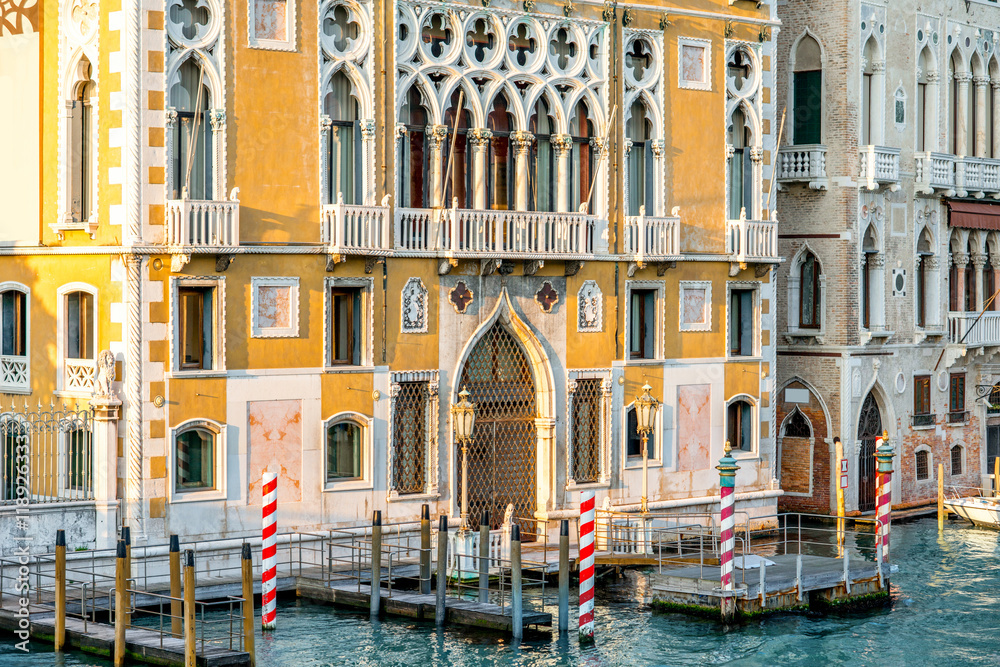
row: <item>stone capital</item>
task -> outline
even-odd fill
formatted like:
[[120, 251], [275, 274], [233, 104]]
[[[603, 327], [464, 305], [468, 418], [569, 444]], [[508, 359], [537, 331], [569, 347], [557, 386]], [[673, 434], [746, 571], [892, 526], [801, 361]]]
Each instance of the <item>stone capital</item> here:
[[922, 258], [922, 264], [926, 269], [931, 270], [935, 270], [939, 268], [940, 262], [937, 256], [933, 255], [923, 255]]
[[557, 157], [563, 157], [569, 154], [573, 145], [573, 140], [571, 135], [567, 134], [556, 134], [551, 137], [550, 141]]
[[493, 135], [489, 129], [481, 128], [476, 128], [468, 130], [467, 139], [474, 149], [482, 150], [486, 150]]
[[885, 73], [886, 65], [885, 61], [873, 61], [871, 64], [872, 71], [877, 74], [880, 73]]
[[396, 139], [402, 139], [406, 134], [407, 130], [405, 124], [401, 123], [395, 123], [395, 135]]
[[167, 129], [175, 128], [178, 116], [176, 109], [173, 107], [167, 107], [165, 114], [165, 125]]
[[971, 261], [973, 265], [976, 269], [981, 270], [986, 264], [988, 260], [988, 255], [981, 253], [973, 253], [971, 256]]
[[210, 111], [210, 120], [213, 133], [214, 132], [220, 132], [225, 128], [226, 118], [226, 113], [224, 109], [214, 109]]
[[359, 122], [361, 134], [364, 141], [369, 141], [374, 139], [376, 131], [376, 123], [374, 119], [364, 119]]
[[953, 265], [963, 270], [968, 264], [970, 259], [968, 254], [963, 252], [958, 252], [956, 253], [952, 253], [951, 257], [951, 261]]
[[885, 258], [884, 254], [878, 253], [869, 253], [867, 256], [867, 261], [869, 266], [876, 267], [884, 267], [885, 263]]
[[426, 126], [426, 134], [430, 150], [440, 150], [444, 140], [448, 134], [448, 128], [446, 125], [440, 124], [438, 125], [430, 125]]
[[964, 72], [958, 72], [953, 75], [954, 80], [961, 85], [966, 85], [972, 81], [973, 77], [972, 73]]
[[510, 142], [516, 153], [526, 154], [534, 141], [534, 135], [526, 131], [519, 130], [511, 133], [510, 136]]
[[987, 76], [978, 75], [973, 77], [973, 81], [974, 85], [978, 88], [985, 88], [986, 85], [990, 83], [990, 78]]
[[328, 131], [332, 128], [332, 120], [330, 116], [325, 114], [320, 116], [320, 125], [321, 133], [324, 133]]

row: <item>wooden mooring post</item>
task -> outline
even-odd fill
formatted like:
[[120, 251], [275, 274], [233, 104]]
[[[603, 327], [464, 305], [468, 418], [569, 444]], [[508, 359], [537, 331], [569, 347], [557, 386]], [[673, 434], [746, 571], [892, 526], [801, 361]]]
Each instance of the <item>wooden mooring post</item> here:
[[448, 542], [448, 527], [446, 515], [440, 515], [439, 520], [438, 543], [438, 553], [436, 589], [435, 624], [442, 627], [445, 623], [446, 611], [447, 564]]
[[560, 525], [559, 552], [558, 597], [558, 630], [560, 634], [568, 632], [569, 612], [569, 521], [564, 519]]
[[[126, 552], [125, 559], [125, 565], [126, 579], [131, 581], [133, 572], [132, 568], [131, 553], [131, 538], [130, 527], [126, 525], [122, 529], [122, 539], [124, 540]], [[126, 626], [131, 624], [131, 614], [127, 612], [125, 618]]]
[[176, 637], [180, 637], [182, 632], [182, 597], [179, 536], [170, 534], [169, 554], [170, 597], [171, 633]]
[[1000, 497], [1000, 456], [994, 458], [994, 497]]
[[937, 511], [938, 526], [939, 532], [943, 531], [945, 518], [944, 499], [944, 489], [943, 464], [939, 463], [938, 468], [938, 488]]
[[65, 533], [64, 529], [59, 529], [56, 536], [55, 559], [55, 626], [54, 647], [55, 651], [61, 651], [65, 643], [66, 590], [66, 544]]
[[246, 542], [242, 543], [241, 564], [243, 607], [243, 623], [244, 649], [249, 655], [251, 667], [256, 666], [254, 640], [254, 611], [255, 605], [254, 601], [252, 555], [250, 544]]
[[478, 565], [479, 577], [479, 603], [488, 603], [489, 585], [490, 549], [490, 515], [488, 510], [483, 512], [480, 523], [479, 550], [479, 561]]
[[119, 540], [117, 545], [116, 556], [115, 585], [115, 607], [114, 622], [115, 636], [113, 661], [115, 667], [123, 667], [125, 658], [126, 628], [126, 619], [124, 611], [126, 607], [126, 593], [127, 581], [125, 565], [126, 555], [126, 545], [124, 540]]
[[380, 591], [382, 548], [382, 518], [380, 509], [373, 511], [371, 551], [372, 549], [371, 575], [370, 616], [374, 618], [378, 618], [380, 611]]
[[420, 559], [420, 593], [427, 595], [431, 593], [431, 532], [430, 509], [428, 504], [423, 504], [421, 510], [421, 518]]
[[523, 637], [522, 578], [521, 538], [519, 526], [515, 523], [511, 528], [511, 594], [512, 616], [512, 628], [513, 638], [518, 640]]
[[190, 548], [184, 552], [184, 589], [183, 593], [184, 601], [184, 647], [185, 667], [196, 667], [196, 642], [195, 619], [195, 586], [194, 553]]

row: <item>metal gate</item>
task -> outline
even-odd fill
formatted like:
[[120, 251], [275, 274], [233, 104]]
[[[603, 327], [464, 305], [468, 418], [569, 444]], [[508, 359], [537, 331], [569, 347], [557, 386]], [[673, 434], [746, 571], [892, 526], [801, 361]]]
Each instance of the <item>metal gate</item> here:
[[876, 444], [876, 439], [882, 436], [882, 425], [880, 412], [873, 394], [869, 392], [863, 404], [860, 415], [858, 429], [859, 452], [858, 457], [858, 509], [862, 512], [872, 511], [876, 509], [877, 478], [877, 469], [875, 456]]
[[14, 505], [19, 498], [29, 497], [31, 503], [89, 500], [94, 499], [93, 482], [93, 409], [87, 408], [49, 405], [48, 410], [39, 404], [37, 410], [30, 410], [26, 404], [22, 410], [16, 410], [14, 406], [0, 414], [0, 505]]
[[[536, 506], [536, 463], [535, 388], [526, 356], [514, 336], [497, 322], [477, 343], [465, 364], [460, 387], [467, 388], [476, 407], [474, 438], [468, 449], [469, 505], [470, 523], [477, 525], [484, 511], [489, 511], [492, 529], [500, 528], [507, 505], [513, 505], [513, 515], [526, 533], [522, 538], [526, 541], [533, 538], [534, 527], [523, 520], [533, 518]], [[455, 453], [461, 462], [461, 449]], [[461, 479], [457, 484], [461, 498]]]

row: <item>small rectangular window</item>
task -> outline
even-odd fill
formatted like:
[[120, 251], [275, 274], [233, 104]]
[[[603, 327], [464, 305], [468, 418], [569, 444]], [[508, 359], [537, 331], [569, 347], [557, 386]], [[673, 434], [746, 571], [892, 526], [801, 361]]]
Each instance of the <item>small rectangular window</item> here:
[[602, 400], [601, 379], [597, 378], [578, 379], [576, 391], [572, 395], [572, 479], [578, 483], [600, 481], [601, 466], [602, 414], [601, 406]]
[[177, 482], [176, 486], [178, 490], [194, 490], [215, 488], [215, 454], [214, 450], [215, 434], [200, 428], [194, 428], [176, 435], [175, 439], [176, 447], [176, 468], [175, 473]]
[[210, 370], [214, 368], [215, 288], [200, 286], [180, 286], [178, 292], [179, 330], [178, 334], [179, 350], [179, 370]]
[[295, 51], [295, 11], [294, 0], [248, 0], [248, 38], [249, 46], [262, 49], [291, 51]]
[[730, 356], [753, 356], [755, 352], [754, 332], [755, 328], [754, 313], [754, 289], [732, 289], [730, 295], [729, 332], [729, 344]]
[[929, 479], [929, 455], [927, 451], [918, 451], [915, 456], [916, 478], [919, 481], [925, 480]]
[[94, 359], [92, 328], [93, 330], [93, 296], [87, 292], [76, 291], [66, 295], [66, 359]]
[[951, 373], [950, 378], [949, 405], [949, 411], [952, 413], [965, 413], [965, 373]]
[[792, 137], [794, 145], [821, 144], [822, 82], [822, 70], [809, 71], [795, 72], [793, 76], [793, 87], [794, 103]]
[[753, 407], [748, 401], [738, 400], [728, 406], [727, 411], [727, 438], [733, 450], [752, 451], [753, 445]]
[[931, 413], [930, 390], [930, 376], [916, 376], [914, 379], [914, 414], [919, 415], [926, 415]]
[[335, 482], [362, 478], [363, 430], [361, 425], [352, 421], [342, 421], [337, 423], [329, 425], [326, 430], [327, 466], [326, 478], [327, 482]]
[[11, 356], [26, 356], [27, 329], [26, 306], [26, 294], [13, 289], [0, 293], [0, 354]]
[[962, 448], [959, 446], [954, 446], [951, 450], [951, 475], [956, 476], [961, 475], [963, 471], [962, 460]]
[[400, 494], [422, 493], [426, 490], [427, 474], [428, 414], [429, 383], [425, 381], [399, 382], [399, 390], [393, 400], [392, 449], [393, 462], [392, 473], [392, 486]]
[[630, 299], [630, 333], [629, 356], [633, 359], [653, 359], [656, 355], [656, 289], [632, 289]]
[[362, 317], [362, 303], [363, 287], [332, 287], [331, 292], [331, 353], [330, 357], [332, 365], [361, 365]]

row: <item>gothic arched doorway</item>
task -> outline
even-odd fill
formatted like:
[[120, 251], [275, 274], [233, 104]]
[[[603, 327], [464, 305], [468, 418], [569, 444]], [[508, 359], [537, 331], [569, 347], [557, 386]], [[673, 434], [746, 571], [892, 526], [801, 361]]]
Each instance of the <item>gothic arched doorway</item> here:
[[858, 465], [858, 510], [863, 512], [876, 510], [877, 472], [875, 454], [877, 438], [881, 437], [883, 429], [880, 411], [873, 392], [869, 392], [863, 403], [860, 414], [857, 436], [859, 442]]
[[[492, 529], [498, 528], [502, 522], [506, 506], [513, 504], [515, 518], [532, 519], [536, 508], [536, 392], [527, 356], [514, 336], [497, 321], [479, 340], [465, 362], [458, 388], [467, 388], [476, 407], [474, 438], [468, 450], [468, 494], [470, 523], [477, 526], [483, 511], [489, 511]], [[459, 473], [456, 487], [461, 498], [461, 477]], [[455, 453], [461, 465], [461, 449]], [[532, 529], [522, 521], [522, 530]], [[527, 540], [531, 535], [524, 535], [522, 539]]]

